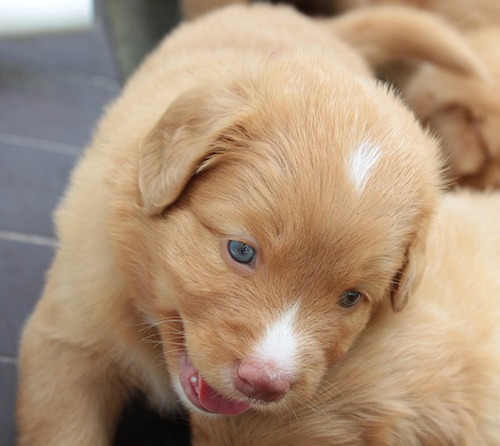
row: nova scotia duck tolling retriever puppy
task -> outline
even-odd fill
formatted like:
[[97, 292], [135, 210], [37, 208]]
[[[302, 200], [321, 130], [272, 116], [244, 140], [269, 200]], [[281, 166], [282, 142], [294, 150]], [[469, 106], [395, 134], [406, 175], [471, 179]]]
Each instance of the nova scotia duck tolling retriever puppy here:
[[339, 365], [379, 308], [389, 306], [394, 315], [403, 309], [422, 275], [422, 253], [441, 190], [441, 165], [438, 146], [389, 88], [376, 81], [362, 58], [325, 28], [287, 8], [259, 5], [232, 7], [179, 27], [148, 57], [100, 122], [93, 139], [72, 176], [71, 184], [55, 215], [59, 244], [41, 300], [26, 324], [21, 343], [19, 393], [17, 411], [19, 446], [111, 445], [117, 419], [128, 397], [139, 390], [158, 410], [169, 413], [183, 407], [210, 416], [237, 416], [246, 412], [289, 413], [319, 392], [330, 369]]

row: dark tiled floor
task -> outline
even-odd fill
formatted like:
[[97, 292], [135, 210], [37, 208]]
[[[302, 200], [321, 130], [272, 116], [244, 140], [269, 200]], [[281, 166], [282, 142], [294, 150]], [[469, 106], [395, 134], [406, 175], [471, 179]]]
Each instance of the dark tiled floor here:
[[[11, 240], [0, 239], [0, 267], [2, 283], [0, 305], [0, 367], [2, 367], [2, 359], [10, 363], [16, 356], [19, 333], [28, 313], [32, 310], [44, 282], [45, 272], [53, 256], [53, 247], [48, 239], [44, 245], [45, 240], [40, 241], [29, 235], [23, 234], [24, 238], [11, 237]], [[0, 387], [5, 386], [5, 381], [0, 381]]]
[[0, 134], [17, 135], [37, 139], [81, 146], [85, 145], [88, 141], [96, 119], [101, 113], [104, 107], [117, 93], [117, 81], [109, 78], [90, 76], [85, 73], [71, 72], [41, 72], [31, 68], [2, 64], [0, 76]]
[[14, 423], [14, 418], [12, 408], [14, 406], [15, 398], [15, 388], [14, 384], [16, 380], [16, 364], [3, 359], [0, 362], [0, 419], [0, 445], [5, 446], [13, 444], [13, 439], [15, 434]]
[[52, 237], [53, 235], [52, 216], [48, 210], [54, 209], [67, 184], [69, 176], [76, 159], [75, 154], [66, 154], [20, 146], [0, 142], [1, 146], [0, 155], [0, 200], [2, 212], [1, 229], [6, 230]]
[[[20, 329], [35, 304], [42, 288], [45, 274], [53, 256], [55, 243], [52, 222], [52, 212], [63, 192], [73, 166], [89, 140], [95, 124], [107, 103], [119, 94], [123, 73], [127, 74], [140, 58], [141, 46], [134, 47], [134, 60], [117, 64], [117, 54], [128, 54], [120, 39], [112, 45], [112, 37], [127, 36], [131, 42], [143, 27], [146, 35], [152, 34], [144, 21], [134, 32], [128, 31], [126, 3], [117, 11], [117, 0], [106, 0], [114, 6], [106, 8], [101, 0], [96, 0], [96, 24], [87, 32], [6, 40], [0, 40], [0, 446], [14, 445], [14, 409], [17, 369], [16, 358]], [[186, 445], [186, 428], [182, 422], [169, 423], [148, 411], [139, 399], [127, 409], [120, 425], [116, 444], [121, 446], [163, 444]], [[174, 0], [126, 0], [146, 8], [161, 3], [163, 12], [170, 15], [156, 18], [165, 22], [155, 23], [155, 39], [158, 39], [158, 29], [164, 26], [166, 32], [178, 19], [178, 12]], [[106, 11], [115, 11], [112, 23], [106, 16]], [[142, 17], [151, 17], [151, 13], [144, 13]], [[152, 41], [142, 38], [150, 46]]]

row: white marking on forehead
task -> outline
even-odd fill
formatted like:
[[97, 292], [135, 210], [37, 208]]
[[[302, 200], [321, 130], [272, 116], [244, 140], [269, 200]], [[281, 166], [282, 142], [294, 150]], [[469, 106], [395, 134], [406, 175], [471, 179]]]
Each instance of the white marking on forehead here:
[[376, 163], [379, 159], [381, 154], [378, 146], [372, 145], [368, 140], [364, 140], [361, 144], [351, 155], [348, 164], [348, 171], [351, 179], [354, 183], [359, 191], [363, 191], [369, 178], [371, 171]]
[[279, 319], [267, 328], [265, 335], [255, 350], [254, 354], [257, 359], [271, 366], [274, 372], [278, 373], [291, 374], [295, 367], [295, 359], [298, 348], [299, 341], [297, 333], [294, 327], [294, 322], [300, 305], [297, 303], [288, 310], [282, 313]]

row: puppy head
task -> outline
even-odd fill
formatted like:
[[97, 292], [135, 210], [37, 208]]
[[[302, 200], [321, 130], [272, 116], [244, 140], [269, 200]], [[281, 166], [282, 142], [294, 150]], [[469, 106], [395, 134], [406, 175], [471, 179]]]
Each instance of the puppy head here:
[[472, 78], [451, 73], [435, 67], [426, 66], [419, 69], [404, 89], [404, 96], [423, 122], [429, 125], [442, 141], [445, 154], [449, 160], [451, 176], [460, 183], [480, 188], [500, 186], [500, 53], [496, 45], [490, 43], [500, 40], [500, 29], [487, 29], [467, 35], [469, 40], [489, 71], [489, 78], [485, 79]]
[[321, 384], [325, 371], [344, 357], [377, 306], [390, 301], [395, 310], [401, 310], [418, 278], [418, 257], [436, 201], [439, 182], [439, 165], [435, 141], [423, 132], [412, 116], [385, 88], [327, 63], [331, 55], [322, 54], [316, 58], [302, 54], [295, 60], [277, 59], [244, 71], [241, 75], [187, 91], [173, 103], [143, 142], [138, 176], [144, 235], [140, 235], [142, 276], [147, 278], [143, 307], [157, 322], [175, 389], [187, 406], [224, 415], [236, 415], [248, 409], [278, 410], [310, 396]]

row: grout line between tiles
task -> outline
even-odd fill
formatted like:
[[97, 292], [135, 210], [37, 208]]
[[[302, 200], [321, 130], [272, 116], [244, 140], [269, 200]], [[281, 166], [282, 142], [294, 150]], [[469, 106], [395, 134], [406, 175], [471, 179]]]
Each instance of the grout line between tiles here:
[[52, 76], [58, 77], [62, 79], [71, 81], [91, 86], [93, 87], [104, 88], [115, 91], [117, 93], [121, 92], [122, 87], [121, 82], [110, 77], [103, 76], [86, 73], [81, 71], [71, 70], [59, 70], [59, 74], [57, 73], [48, 73]]
[[14, 358], [7, 356], [0, 355], [0, 364], [8, 364], [17, 365], [18, 362], [16, 358]]
[[55, 238], [46, 237], [32, 234], [28, 234], [20, 233], [13, 231], [6, 231], [0, 230], [0, 240], [5, 240], [9, 241], [22, 243], [33, 244], [43, 246], [47, 246], [55, 248], [57, 246], [57, 242]]
[[49, 152], [73, 156], [78, 156], [82, 153], [83, 149], [74, 145], [56, 142], [9, 134], [0, 133], [0, 143], [5, 143], [10, 145], [33, 149], [41, 150]]

